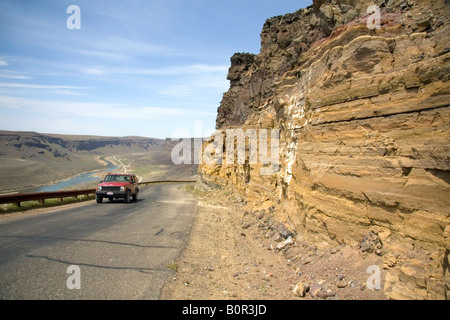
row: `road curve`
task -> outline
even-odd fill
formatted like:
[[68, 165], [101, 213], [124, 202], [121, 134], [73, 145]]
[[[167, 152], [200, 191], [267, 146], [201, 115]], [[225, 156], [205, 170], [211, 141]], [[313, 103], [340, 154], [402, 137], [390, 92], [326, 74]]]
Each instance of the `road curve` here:
[[2, 219], [0, 223], [0, 299], [12, 300], [19, 299], [45, 300], [50, 299], [98, 299], [102, 300], [159, 299], [160, 290], [173, 271], [168, 266], [176, 260], [184, 247], [196, 214], [197, 202], [194, 197], [183, 190], [183, 184], [160, 184], [141, 188], [138, 202], [126, 204], [121, 202], [105, 202], [98, 204], [93, 201], [81, 206], [60, 209], [47, 213]]

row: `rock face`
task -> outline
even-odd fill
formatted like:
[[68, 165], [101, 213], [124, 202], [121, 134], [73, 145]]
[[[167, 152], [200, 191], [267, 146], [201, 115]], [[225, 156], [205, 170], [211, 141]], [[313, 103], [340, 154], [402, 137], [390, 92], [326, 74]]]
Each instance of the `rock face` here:
[[392, 299], [444, 299], [449, 297], [450, 275], [450, 217], [450, 4], [446, 1], [375, 1], [379, 10], [379, 28], [373, 28], [366, 10], [373, 1], [314, 1], [312, 6], [284, 16], [275, 17], [266, 21], [261, 32], [261, 51], [258, 55], [239, 53], [232, 57], [228, 78], [231, 84], [218, 109], [217, 128], [224, 136], [227, 129], [238, 128], [245, 130], [270, 129], [279, 132], [279, 167], [273, 175], [260, 175], [261, 163], [249, 164], [248, 155], [245, 163], [202, 164], [199, 168], [201, 179], [205, 182], [239, 190], [249, 207], [271, 209], [299, 237], [323, 247], [339, 244], [359, 245], [370, 232], [380, 239], [380, 246], [364, 253], [384, 255], [387, 261], [384, 265], [384, 290]]

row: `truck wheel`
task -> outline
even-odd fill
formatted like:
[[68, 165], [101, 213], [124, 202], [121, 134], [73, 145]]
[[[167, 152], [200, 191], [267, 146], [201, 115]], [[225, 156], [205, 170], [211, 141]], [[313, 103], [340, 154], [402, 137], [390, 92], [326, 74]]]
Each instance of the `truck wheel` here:
[[102, 203], [103, 199], [104, 198], [96, 195], [96, 202], [98, 203]]
[[130, 201], [130, 197], [131, 199], [130, 195], [130, 191], [128, 190], [124, 198], [124, 202], [127, 203], [131, 202]]
[[138, 195], [139, 191], [137, 190], [136, 190], [134, 195], [132, 197], [134, 202], [136, 202], [138, 199]]

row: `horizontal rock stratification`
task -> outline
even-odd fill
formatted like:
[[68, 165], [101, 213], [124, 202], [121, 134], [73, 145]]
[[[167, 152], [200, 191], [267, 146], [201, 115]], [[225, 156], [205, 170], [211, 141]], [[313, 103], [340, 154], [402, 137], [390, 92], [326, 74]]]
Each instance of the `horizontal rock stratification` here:
[[[260, 174], [270, 163], [249, 161], [250, 141], [246, 140], [246, 162], [203, 163], [199, 168], [201, 179], [205, 182], [238, 191], [247, 202], [247, 208], [273, 214], [295, 232], [296, 237], [323, 247], [340, 244], [358, 246], [363, 254], [379, 254], [385, 257], [383, 287], [387, 296], [393, 299], [444, 299], [449, 298], [450, 204], [450, 5], [445, 1], [375, 1], [379, 10], [379, 25], [367, 9], [372, 1], [315, 1], [312, 6], [284, 16], [273, 17], [265, 22], [261, 35], [261, 50], [260, 54], [238, 53], [232, 57], [228, 78], [231, 85], [218, 108], [217, 127], [225, 140], [228, 129], [256, 132], [260, 139], [262, 131], [267, 130], [264, 138], [276, 129], [279, 135], [279, 164], [273, 174]], [[370, 233], [379, 239], [378, 250], [371, 250], [365, 241]]]

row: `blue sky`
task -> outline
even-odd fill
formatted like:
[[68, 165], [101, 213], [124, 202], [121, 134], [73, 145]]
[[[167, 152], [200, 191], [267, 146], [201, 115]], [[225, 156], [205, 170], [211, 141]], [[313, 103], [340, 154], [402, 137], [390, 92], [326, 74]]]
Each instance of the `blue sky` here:
[[[236, 52], [260, 53], [260, 31], [267, 18], [295, 11], [310, 5], [313, 1], [291, 0], [134, 0], [129, 1], [71, 0], [1, 0], [0, 8], [0, 129], [7, 130], [34, 131], [44, 133], [81, 134], [111, 136], [141, 136], [163, 138], [173, 136], [176, 131], [194, 134], [194, 127], [200, 124], [203, 136], [214, 129], [217, 109], [224, 93], [229, 89], [229, 82], [226, 78], [231, 56]], [[80, 29], [68, 29], [67, 20], [72, 21], [74, 11], [66, 12], [70, 4], [80, 7]]]

